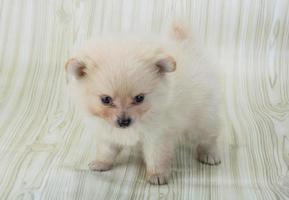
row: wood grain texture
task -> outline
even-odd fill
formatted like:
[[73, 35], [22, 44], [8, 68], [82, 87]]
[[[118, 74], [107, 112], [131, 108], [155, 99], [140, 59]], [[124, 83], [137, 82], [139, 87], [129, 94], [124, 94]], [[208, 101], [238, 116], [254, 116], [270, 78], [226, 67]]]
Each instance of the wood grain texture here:
[[[276, 199], [289, 199], [289, 47], [289, 0], [236, 0], [232, 1], [220, 0], [165, 0], [156, 1], [114, 0], [0, 0], [0, 199], [125, 199], [215, 199], [247, 199], [271, 200]], [[65, 82], [64, 63], [73, 47], [81, 44], [85, 39], [102, 32], [127, 32], [137, 30], [144, 32], [162, 32], [171, 17], [183, 18], [199, 32], [205, 43], [218, 56], [220, 64], [224, 65], [225, 109], [226, 114], [221, 141], [222, 147], [222, 164], [217, 167], [204, 166], [192, 158], [192, 147], [181, 145], [177, 148], [173, 171], [168, 185], [159, 187], [149, 185], [145, 180], [145, 172], [139, 153], [134, 149], [126, 149], [120, 156], [113, 171], [101, 173], [88, 171], [87, 164], [94, 156], [94, 136], [84, 132], [82, 121], [69, 100]]]

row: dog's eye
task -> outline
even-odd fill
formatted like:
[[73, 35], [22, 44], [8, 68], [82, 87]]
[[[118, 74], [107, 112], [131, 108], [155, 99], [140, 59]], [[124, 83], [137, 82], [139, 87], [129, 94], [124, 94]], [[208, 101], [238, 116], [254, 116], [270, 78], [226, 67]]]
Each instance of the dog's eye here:
[[112, 103], [112, 98], [109, 96], [103, 95], [105, 96], [101, 96], [101, 102], [105, 105], [111, 105]]
[[140, 94], [136, 96], [133, 98], [133, 104], [138, 104], [143, 102], [144, 100], [144, 94]]

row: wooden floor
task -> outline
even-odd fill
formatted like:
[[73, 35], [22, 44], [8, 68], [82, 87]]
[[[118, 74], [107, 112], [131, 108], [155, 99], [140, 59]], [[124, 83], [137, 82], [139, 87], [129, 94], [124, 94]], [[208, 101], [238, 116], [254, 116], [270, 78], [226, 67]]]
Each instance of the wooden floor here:
[[[126, 199], [183, 199], [244, 200], [259, 199], [264, 200], [289, 199], [289, 19], [289, 0], [240, 0], [233, 1], [219, 0], [213, 1], [205, 0], [129, 1], [109, 0], [50, 0], [0, 0], [0, 199], [69, 199], [95, 199], [99, 200]], [[162, 31], [170, 16], [183, 17], [199, 31], [208, 47], [218, 56], [218, 60], [224, 67], [224, 102], [226, 115], [220, 140], [222, 149], [222, 164], [217, 167], [205, 166], [195, 161], [192, 156], [192, 148], [188, 145], [179, 145], [168, 186], [151, 186], [145, 180], [145, 171], [139, 155], [135, 149], [126, 149], [119, 157], [115, 167], [112, 171], [100, 173], [88, 171], [87, 164], [94, 156], [94, 136], [84, 132], [82, 123], [68, 97], [63, 66], [73, 46], [79, 45], [90, 36], [105, 31], [124, 31], [137, 30], [157, 32]]]

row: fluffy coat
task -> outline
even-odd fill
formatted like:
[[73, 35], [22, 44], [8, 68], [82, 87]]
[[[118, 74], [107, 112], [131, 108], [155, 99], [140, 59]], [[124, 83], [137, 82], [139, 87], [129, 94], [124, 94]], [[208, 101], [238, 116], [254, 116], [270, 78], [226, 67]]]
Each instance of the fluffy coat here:
[[[173, 24], [168, 38], [130, 36], [124, 37], [100, 38], [89, 41], [87, 45], [76, 53], [68, 60], [65, 68], [69, 76], [69, 86], [75, 103], [83, 114], [87, 129], [98, 136], [96, 159], [89, 164], [90, 169], [100, 171], [112, 169], [114, 160], [123, 147], [130, 145], [139, 145], [142, 149], [144, 160], [146, 165], [148, 181], [153, 184], [166, 184], [170, 173], [170, 168], [176, 141], [179, 136], [186, 134], [197, 139], [197, 159], [204, 163], [213, 165], [220, 163], [216, 140], [219, 133], [220, 118], [219, 114], [220, 96], [220, 87], [218, 81], [217, 69], [207, 61], [200, 47], [195, 41], [190, 32], [182, 24]], [[132, 124], [125, 128], [119, 127], [117, 123], [120, 116], [130, 117]], [[144, 95], [144, 100], [139, 104], [133, 104], [133, 98], [139, 94]], [[103, 95], [110, 97], [112, 101], [110, 105], [104, 105], [101, 99]]]

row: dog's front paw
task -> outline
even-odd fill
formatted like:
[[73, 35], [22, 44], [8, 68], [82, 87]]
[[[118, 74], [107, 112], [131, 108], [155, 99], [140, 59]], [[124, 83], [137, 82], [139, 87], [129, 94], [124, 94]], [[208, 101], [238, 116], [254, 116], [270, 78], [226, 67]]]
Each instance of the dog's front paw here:
[[113, 165], [112, 163], [105, 162], [101, 161], [95, 160], [91, 162], [88, 165], [90, 169], [90, 170], [95, 171], [106, 171], [111, 169]]
[[198, 160], [199, 161], [204, 164], [213, 165], [217, 165], [221, 163], [221, 160], [219, 154], [216, 152], [198, 152], [197, 158]]
[[162, 185], [167, 184], [168, 180], [168, 178], [165, 174], [161, 174], [157, 173], [151, 174], [149, 172], [148, 177], [149, 184], [150, 183], [156, 185]]

